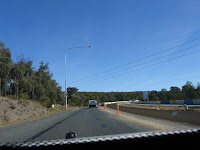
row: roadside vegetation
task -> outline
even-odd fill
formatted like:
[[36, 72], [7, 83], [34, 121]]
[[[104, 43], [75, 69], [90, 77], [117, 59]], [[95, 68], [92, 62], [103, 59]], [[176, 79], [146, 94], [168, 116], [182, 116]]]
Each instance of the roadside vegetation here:
[[[0, 126], [5, 125], [16, 122], [27, 120], [39, 118], [55, 113], [64, 111], [65, 109], [65, 107], [64, 106], [59, 104], [55, 105], [54, 109], [52, 108], [47, 108], [43, 106], [40, 102], [31, 100], [21, 99], [13, 99], [6, 97], [0, 97]], [[71, 107], [68, 109], [72, 109]]]
[[[143, 91], [123, 92], [78, 92], [78, 89], [75, 87], [69, 87], [68, 89], [69, 103], [73, 105], [82, 106], [86, 106], [88, 105], [88, 101], [93, 99], [98, 101], [99, 102], [118, 101], [137, 100], [143, 100]], [[181, 86], [183, 87], [181, 88], [175, 86], [171, 86], [169, 91], [164, 88], [160, 90], [162, 91], [158, 91], [152, 90], [154, 91], [148, 91], [149, 93], [149, 100], [151, 101], [164, 100], [183, 100], [200, 99], [200, 86], [199, 82], [195, 87], [190, 81], [187, 81], [185, 85]]]
[[[17, 57], [17, 61], [15, 63], [15, 61], [11, 59], [11, 53], [9, 48], [6, 48], [3, 42], [0, 42], [0, 96], [8, 97], [14, 99], [18, 99], [33, 100], [41, 102], [44, 106], [49, 108], [53, 104], [59, 104], [64, 105], [64, 98], [63, 94], [62, 89], [54, 79], [52, 79], [53, 75], [50, 71], [49, 68], [48, 63], [44, 63], [43, 61], [39, 62], [39, 68], [33, 67], [33, 61], [29, 59], [27, 59], [23, 57]], [[11, 103], [10, 107], [14, 109], [14, 107]]]

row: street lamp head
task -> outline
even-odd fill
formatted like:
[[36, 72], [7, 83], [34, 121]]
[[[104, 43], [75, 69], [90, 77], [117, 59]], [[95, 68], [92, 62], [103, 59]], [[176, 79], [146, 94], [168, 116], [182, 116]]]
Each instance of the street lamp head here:
[[87, 46], [91, 48], [93, 46]]

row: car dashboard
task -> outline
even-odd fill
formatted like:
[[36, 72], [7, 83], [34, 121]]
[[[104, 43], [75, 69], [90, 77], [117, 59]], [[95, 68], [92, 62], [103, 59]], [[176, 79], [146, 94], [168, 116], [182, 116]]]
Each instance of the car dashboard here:
[[56, 140], [37, 142], [33, 142], [19, 143], [11, 144], [7, 143], [7, 144], [0, 143], [0, 149], [38, 149], [36, 150], [41, 149], [41, 150], [46, 149], [82, 149], [86, 148], [88, 149], [101, 148], [106, 149], [108, 148], [121, 149], [133, 147], [134, 148], [148, 148], [152, 149], [159, 148], [159, 149], [164, 148], [169, 148], [182, 147], [187, 148], [195, 147], [199, 146], [200, 133], [200, 129], [196, 128], [198, 129], [177, 130], [167, 131], [157, 131], [145, 132], [126, 134], [112, 135], [102, 136], [90, 137], [78, 138], [68, 139]]

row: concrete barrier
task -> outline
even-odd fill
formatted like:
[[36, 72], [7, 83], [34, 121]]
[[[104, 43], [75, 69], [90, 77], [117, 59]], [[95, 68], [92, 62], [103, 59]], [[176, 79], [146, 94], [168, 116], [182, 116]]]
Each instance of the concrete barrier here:
[[[119, 103], [123, 103], [138, 104], [171, 104], [184, 105], [182, 104], [191, 105], [200, 105], [200, 99], [195, 99], [197, 100], [168, 100], [152, 101], [141, 101], [137, 102], [125, 101], [118, 101]], [[105, 102], [105, 104], [113, 104], [117, 102], [115, 102]]]
[[177, 102], [174, 104], [183, 105], [184, 104], [184, 100], [174, 100]]
[[153, 101], [143, 101], [137, 102], [139, 103], [133, 102], [136, 104], [174, 104], [181, 105], [185, 104], [190, 105], [200, 105], [200, 99], [196, 99], [198, 100], [167, 100]]
[[196, 99], [198, 100], [193, 100], [193, 104], [195, 105], [199, 105], [200, 103], [200, 99]]
[[160, 104], [170, 104], [170, 100], [161, 100]]
[[191, 105], [193, 105], [193, 100], [184, 100], [184, 104]]
[[170, 100], [170, 104], [176, 104], [176, 100]]

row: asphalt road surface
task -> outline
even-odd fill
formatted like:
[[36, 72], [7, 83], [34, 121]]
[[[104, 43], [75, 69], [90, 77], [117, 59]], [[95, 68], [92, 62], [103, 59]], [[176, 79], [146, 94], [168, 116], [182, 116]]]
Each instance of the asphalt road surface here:
[[22, 142], [51, 140], [64, 139], [66, 135], [66, 133], [71, 132], [75, 132], [78, 137], [88, 137], [92, 136], [111, 135], [116, 134], [131, 133], [149, 131], [154, 130], [149, 127], [147, 127], [132, 123], [130, 123], [117, 119], [108, 113], [98, 108], [90, 108], [86, 107], [72, 111], [63, 112], [45, 117], [40, 119], [11, 124], [0, 128], [0, 142], [4, 143], [8, 143]]

